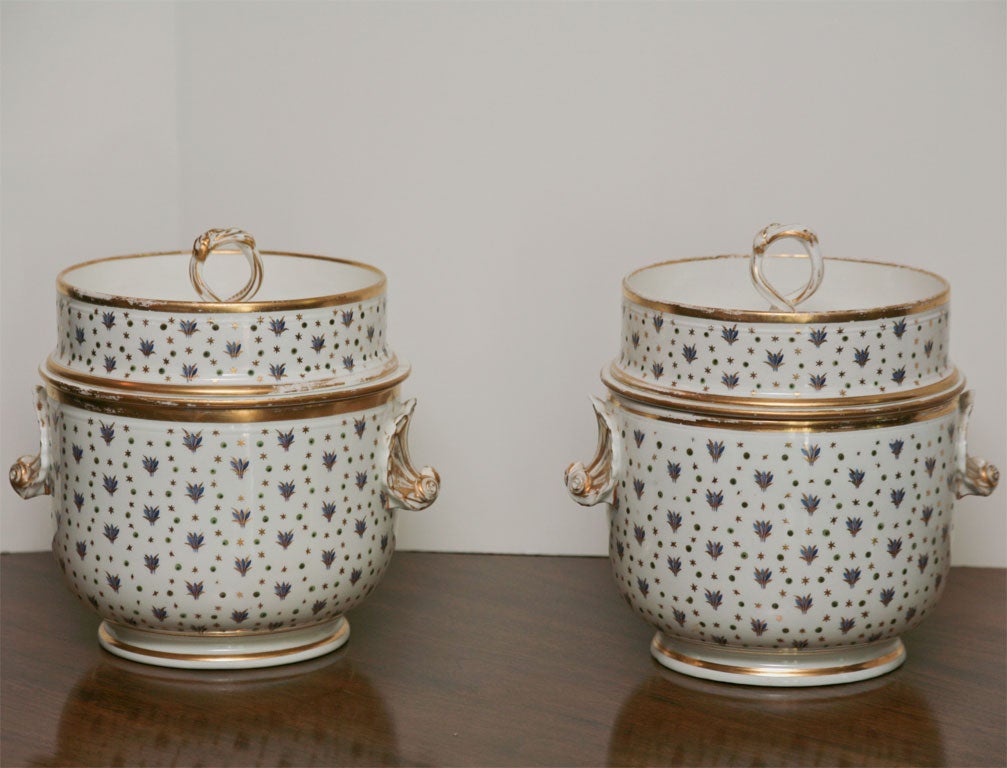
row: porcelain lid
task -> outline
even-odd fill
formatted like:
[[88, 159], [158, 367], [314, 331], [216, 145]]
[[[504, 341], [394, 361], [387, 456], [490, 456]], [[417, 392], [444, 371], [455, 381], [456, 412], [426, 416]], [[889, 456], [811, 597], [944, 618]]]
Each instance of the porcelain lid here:
[[399, 364], [386, 342], [386, 275], [370, 265], [329, 257], [279, 252], [259, 252], [252, 237], [239, 230], [211, 230], [197, 239], [192, 253], [151, 253], [101, 259], [72, 266], [58, 276], [58, 343], [46, 366], [54, 375], [97, 386], [120, 386], [168, 395], [270, 395], [322, 388], [353, 388], [395, 377]]
[[[664, 262], [635, 271], [624, 279], [621, 352], [609, 371], [612, 379], [625, 387], [647, 393], [741, 404], [753, 399], [781, 402], [793, 401], [880, 402], [914, 396], [948, 383], [955, 375], [949, 356], [949, 286], [943, 278], [922, 270], [880, 262], [821, 258], [817, 238], [807, 227], [774, 225], [757, 234], [752, 255], [732, 255]], [[768, 246], [779, 239], [797, 239], [806, 253], [768, 257]], [[797, 279], [806, 281], [789, 293], [775, 287], [792, 283]]]

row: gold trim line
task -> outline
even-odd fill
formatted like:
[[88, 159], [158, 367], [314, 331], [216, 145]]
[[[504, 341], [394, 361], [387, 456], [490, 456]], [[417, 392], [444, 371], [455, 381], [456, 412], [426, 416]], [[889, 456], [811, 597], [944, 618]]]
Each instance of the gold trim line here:
[[854, 664], [829, 667], [793, 669], [781, 669], [766, 667], [748, 667], [736, 666], [698, 659], [678, 652], [664, 646], [656, 637], [652, 642], [652, 647], [662, 654], [680, 663], [712, 671], [741, 675], [765, 677], [813, 677], [852, 673], [876, 668], [905, 657], [906, 653], [904, 645], [900, 643], [898, 648], [882, 656]]
[[68, 279], [68, 275], [77, 270], [100, 263], [132, 259], [165, 256], [178, 256], [186, 261], [179, 269], [186, 268], [192, 254], [172, 251], [162, 251], [98, 258], [73, 265], [61, 271], [56, 278], [57, 293], [90, 304], [138, 310], [167, 312], [208, 313], [247, 313], [287, 311], [344, 305], [364, 300], [384, 293], [387, 281], [385, 274], [378, 268], [364, 263], [340, 258], [308, 254], [276, 251], [261, 251], [262, 256], [275, 256], [326, 261], [359, 268], [376, 274], [376, 282], [357, 290], [341, 293], [288, 300], [241, 302], [212, 302], [146, 299], [97, 293], [90, 293], [73, 286]]
[[243, 654], [195, 654], [173, 653], [146, 649], [118, 640], [109, 633], [103, 621], [99, 628], [99, 635], [103, 642], [128, 653], [155, 658], [196, 662], [233, 662], [282, 657], [302, 653], [328, 645], [333, 645], [342, 640], [349, 630], [349, 623], [344, 619], [333, 634], [318, 641], [287, 649]]
[[[46, 359], [45, 370], [61, 378], [91, 387], [128, 392], [176, 395], [186, 398], [193, 395], [236, 396], [273, 395], [279, 397], [285, 397], [344, 386], [349, 396], [358, 391], [367, 391], [374, 388], [367, 386], [398, 370], [401, 366], [394, 353], [385, 365], [374, 374], [361, 379], [356, 383], [349, 385], [343, 380], [331, 378], [292, 384], [204, 386], [200, 385], [166, 384], [133, 380], [107, 378], [77, 371], [54, 360], [51, 355]], [[381, 387], [403, 380], [408, 374], [408, 366], [405, 366], [405, 374], [380, 383]]]
[[735, 322], [768, 322], [796, 324], [831, 322], [844, 322], [903, 316], [922, 312], [947, 304], [950, 297], [950, 286], [944, 278], [930, 271], [899, 264], [860, 259], [828, 257], [824, 261], [840, 261], [904, 269], [934, 278], [944, 286], [940, 292], [919, 301], [857, 310], [836, 310], [816, 312], [796, 312], [748, 310], [735, 310], [668, 302], [647, 298], [637, 293], [629, 287], [629, 280], [645, 270], [688, 262], [705, 261], [734, 258], [748, 260], [751, 256], [738, 254], [723, 255], [677, 259], [652, 264], [633, 271], [623, 279], [622, 289], [624, 297], [637, 304], [654, 310], [692, 317]]

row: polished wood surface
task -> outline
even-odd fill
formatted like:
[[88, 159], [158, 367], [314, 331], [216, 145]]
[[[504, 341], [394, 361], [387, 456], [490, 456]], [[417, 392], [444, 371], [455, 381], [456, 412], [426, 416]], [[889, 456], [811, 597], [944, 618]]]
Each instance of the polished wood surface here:
[[910, 655], [904, 667], [880, 679], [843, 686], [797, 690], [751, 688], [699, 681], [664, 670], [649, 658], [648, 644], [653, 633], [618, 597], [605, 559], [398, 553], [384, 582], [349, 618], [353, 630], [348, 646], [324, 658], [269, 670], [201, 673], [160, 669], [119, 660], [98, 648], [96, 616], [69, 595], [49, 554], [7, 555], [2, 557], [2, 665], [0, 669], [0, 762], [3, 766], [194, 765], [900, 765], [1003, 766], [1007, 761], [1006, 571], [954, 568], [937, 611], [904, 638]]

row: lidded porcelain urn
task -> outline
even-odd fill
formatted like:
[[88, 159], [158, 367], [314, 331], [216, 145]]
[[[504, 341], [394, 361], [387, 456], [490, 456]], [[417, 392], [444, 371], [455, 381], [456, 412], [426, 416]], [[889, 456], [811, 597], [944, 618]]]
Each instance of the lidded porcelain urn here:
[[[621, 354], [601, 373], [609, 398], [594, 400], [600, 442], [591, 462], [570, 464], [565, 476], [568, 492], [581, 505], [607, 504], [610, 517], [610, 557], [616, 583], [628, 603], [658, 630], [650, 649], [660, 664], [695, 677], [754, 685], [797, 686], [847, 682], [881, 675], [906, 659], [901, 636], [934, 610], [950, 566], [950, 535], [954, 500], [968, 494], [989, 495], [999, 480], [997, 469], [967, 454], [966, 431], [974, 397], [949, 356], [949, 286], [941, 277], [918, 269], [876, 262], [821, 258], [817, 236], [805, 227], [772, 225], [756, 235], [751, 255], [684, 259], [645, 267], [624, 278]], [[766, 249], [779, 239], [796, 239], [804, 253], [770, 258]], [[767, 275], [767, 269], [803, 278], [799, 290], [783, 293]]]
[[[98, 640], [111, 653], [148, 664], [196, 668], [265, 667], [311, 658], [335, 650], [347, 641], [350, 627], [343, 615], [375, 589], [393, 556], [395, 511], [424, 509], [438, 497], [439, 477], [431, 467], [413, 467], [406, 442], [414, 400], [400, 401], [400, 386], [410, 372], [386, 343], [386, 276], [373, 266], [330, 257], [258, 251], [251, 235], [234, 229], [209, 231], [196, 240], [192, 253], [154, 253], [95, 260], [70, 267], [57, 277], [58, 343], [43, 367], [34, 400], [41, 432], [39, 454], [22, 458], [10, 469], [10, 482], [22, 497], [50, 494], [57, 526], [52, 548], [70, 589], [102, 617]], [[232, 275], [247, 269], [249, 278], [235, 294], [221, 298], [204, 269], [214, 261]]]

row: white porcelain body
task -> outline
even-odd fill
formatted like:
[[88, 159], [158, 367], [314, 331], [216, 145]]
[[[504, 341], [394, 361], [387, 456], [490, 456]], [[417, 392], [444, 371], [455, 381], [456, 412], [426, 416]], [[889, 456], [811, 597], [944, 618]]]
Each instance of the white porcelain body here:
[[[966, 456], [966, 427], [972, 393], [959, 391], [936, 406], [878, 419], [877, 424], [819, 426], [757, 419], [743, 420], [677, 411], [612, 394], [608, 401], [595, 400], [600, 432], [598, 457], [589, 467], [574, 463], [567, 473], [567, 486], [580, 504], [607, 503], [610, 521], [610, 557], [616, 584], [630, 606], [659, 631], [651, 650], [664, 665], [699, 677], [760, 685], [812, 685], [848, 682], [881, 674], [901, 664], [906, 654], [898, 637], [933, 611], [950, 567], [950, 536], [955, 495], [974, 492], [978, 463]], [[994, 486], [996, 469], [988, 468]]]

